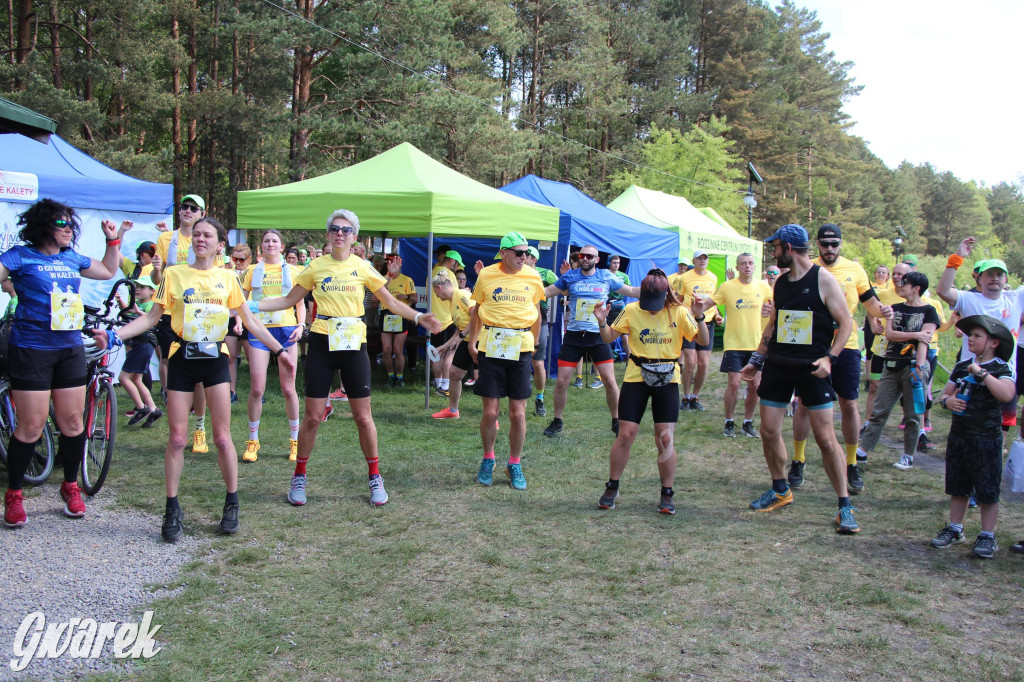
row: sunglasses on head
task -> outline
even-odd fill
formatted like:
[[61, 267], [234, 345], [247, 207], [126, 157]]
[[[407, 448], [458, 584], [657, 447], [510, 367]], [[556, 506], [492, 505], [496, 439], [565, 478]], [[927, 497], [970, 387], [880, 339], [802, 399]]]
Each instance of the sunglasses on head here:
[[339, 232], [344, 235], [351, 235], [356, 233], [355, 227], [348, 225], [344, 226], [332, 225], [328, 228], [328, 232], [332, 234]]
[[842, 245], [840, 240], [819, 240], [819, 245], [824, 248], [838, 248]]
[[600, 257], [596, 254], [579, 253], [579, 258], [584, 259], [591, 260], [597, 259]]
[[198, 206], [191, 204], [181, 204], [180, 210], [191, 213], [198, 212], [202, 210]]

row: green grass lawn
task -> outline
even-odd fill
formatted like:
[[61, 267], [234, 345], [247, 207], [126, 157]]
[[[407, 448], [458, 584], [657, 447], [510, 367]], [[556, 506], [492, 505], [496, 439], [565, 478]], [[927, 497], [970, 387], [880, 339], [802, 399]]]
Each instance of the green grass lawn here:
[[[495, 486], [486, 489], [473, 481], [480, 458], [479, 399], [466, 395], [462, 420], [435, 422], [423, 405], [422, 389], [384, 389], [375, 375], [373, 407], [379, 434], [381, 469], [392, 501], [381, 509], [370, 507], [365, 465], [346, 405], [323, 427], [309, 466], [308, 505], [295, 509], [284, 500], [293, 466], [287, 460], [287, 426], [273, 375], [264, 417], [259, 462], [240, 465], [241, 531], [232, 538], [214, 536], [224, 489], [213, 455], [187, 455], [180, 496], [188, 534], [212, 537], [211, 551], [188, 564], [174, 596], [153, 604], [164, 650], [131, 674], [144, 679], [742, 679], [1020, 679], [1024, 558], [1006, 551], [1024, 532], [1022, 506], [1004, 504], [997, 535], [1001, 550], [990, 563], [967, 559], [970, 544], [941, 552], [926, 545], [947, 519], [948, 499], [943, 495], [942, 444], [949, 425], [946, 413], [935, 415], [938, 455], [919, 457], [921, 465], [905, 473], [890, 467], [899, 454], [881, 446], [865, 467], [866, 491], [855, 499], [862, 533], [837, 537], [832, 525], [836, 502], [813, 445], [808, 447], [807, 481], [791, 507], [762, 516], [746, 506], [770, 484], [758, 440], [722, 438], [722, 376], [713, 370], [704, 397], [708, 412], [682, 414], [675, 436], [680, 459], [674, 518], [656, 514], [659, 486], [650, 416], [643, 425], [614, 511], [595, 508], [607, 476], [611, 434], [603, 390], [570, 389], [565, 432], [551, 441], [540, 434], [549, 419], [530, 416], [523, 462], [530, 489], [520, 493], [506, 486], [507, 420], [499, 434]], [[144, 431], [122, 427], [106, 495], [117, 493], [118, 503], [152, 513], [155, 542], [163, 508], [163, 448], [166, 426]], [[247, 434], [244, 399], [234, 409], [235, 442], [240, 452]], [[978, 512], [971, 511], [965, 529], [972, 539], [979, 529]], [[885, 432], [896, 439], [895, 422]]]

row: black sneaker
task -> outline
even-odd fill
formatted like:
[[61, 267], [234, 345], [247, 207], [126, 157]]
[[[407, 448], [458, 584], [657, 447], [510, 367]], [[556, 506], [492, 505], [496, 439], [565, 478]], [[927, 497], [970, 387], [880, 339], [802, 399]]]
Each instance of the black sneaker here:
[[535, 415], [541, 417], [546, 416], [546, 410], [542, 399], [535, 399]]
[[994, 537], [978, 535], [973, 547], [972, 553], [975, 557], [985, 559], [991, 559], [999, 548]]
[[618, 488], [613, 489], [606, 486], [605, 490], [599, 500], [598, 505], [599, 509], [615, 509], [615, 502], [618, 496]]
[[183, 513], [180, 507], [173, 509], [167, 509], [164, 516], [161, 530], [161, 534], [164, 541], [172, 543], [181, 538], [183, 534], [182, 521], [183, 523]]
[[1024, 554], [1024, 538], [1015, 544], [1010, 546], [1010, 551], [1014, 553]]
[[752, 421], [744, 421], [741, 431], [748, 437], [758, 439], [760, 438], [759, 434], [754, 427]]
[[683, 412], [690, 411], [690, 399], [687, 397], [683, 397], [680, 403], [680, 411]]
[[439, 387], [435, 387], [435, 394], [441, 397], [448, 398], [449, 396], [449, 390]]
[[939, 534], [929, 542], [931, 547], [940, 549], [947, 548], [955, 544], [963, 543], [966, 539], [964, 535], [961, 531], [954, 530], [948, 523], [939, 533]]
[[658, 513], [668, 515], [675, 515], [675, 509], [672, 495], [666, 495], [662, 494], [658, 508]]
[[141, 408], [137, 408], [127, 423], [129, 426], [133, 426], [145, 420], [152, 411], [145, 407]]
[[163, 411], [158, 408], [153, 410], [149, 413], [147, 418], [145, 422], [143, 423], [142, 428], [148, 428], [152, 426], [158, 419], [164, 415]]
[[724, 429], [722, 434], [724, 438], [725, 437], [734, 438], [736, 435], [736, 427], [734, 421], [726, 421]]
[[789, 472], [787, 478], [787, 482], [791, 488], [800, 488], [804, 481], [804, 473], [805, 463], [794, 461], [789, 465]]
[[224, 534], [232, 534], [236, 533], [239, 527], [238, 514], [239, 510], [239, 506], [238, 502], [225, 502], [222, 519], [219, 525], [219, 531]]
[[611, 423], [611, 430], [615, 433], [616, 437], [619, 433], [619, 418], [612, 418]]
[[926, 452], [935, 450], [935, 446], [926, 435], [923, 431], [920, 433], [917, 449], [920, 451], [924, 451]]
[[690, 399], [690, 411], [705, 411], [705, 409], [698, 397], [695, 397]]
[[851, 495], [859, 494], [864, 488], [864, 481], [858, 465], [855, 464], [847, 466], [847, 476], [848, 490]]
[[543, 436], [552, 437], [563, 431], [563, 423], [562, 419], [555, 417], [546, 429], [543, 432]]

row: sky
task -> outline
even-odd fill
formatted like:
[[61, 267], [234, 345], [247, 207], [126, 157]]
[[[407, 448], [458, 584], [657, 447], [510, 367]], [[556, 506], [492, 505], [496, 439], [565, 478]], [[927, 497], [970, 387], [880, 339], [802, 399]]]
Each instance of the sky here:
[[991, 186], [1003, 181], [1018, 183], [1024, 180], [1024, 133], [1020, 125], [1024, 102], [1024, 88], [1021, 73], [1024, 62], [1024, 0], [795, 0], [794, 4], [816, 11], [824, 32], [832, 34], [827, 44], [838, 60], [855, 62], [849, 73], [864, 89], [843, 107], [855, 124], [850, 132], [865, 139], [871, 151], [892, 169], [905, 160], [916, 164], [929, 162], [940, 172], [950, 171], [963, 181], [974, 180]]

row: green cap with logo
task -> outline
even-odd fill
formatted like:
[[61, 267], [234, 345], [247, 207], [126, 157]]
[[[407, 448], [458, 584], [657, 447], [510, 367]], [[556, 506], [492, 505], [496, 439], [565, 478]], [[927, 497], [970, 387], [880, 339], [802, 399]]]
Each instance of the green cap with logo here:
[[1002, 259], [987, 259], [987, 260], [983, 260], [976, 263], [974, 270], [979, 273], [983, 273], [988, 270], [993, 269], [997, 269], [1007, 274], [1009, 273], [1006, 265]]
[[155, 290], [158, 288], [149, 275], [143, 275], [134, 280], [137, 286], [143, 286], [151, 288]]
[[918, 265], [918, 257], [913, 254], [907, 254], [902, 257], [901, 262], [909, 265], [916, 268]]
[[[508, 232], [501, 240], [500, 245], [500, 249], [511, 249], [520, 246], [528, 246], [528, 240], [517, 232]], [[501, 257], [501, 250], [495, 255], [495, 260], [499, 260]]]
[[455, 260], [460, 267], [465, 268], [465, 266], [461, 258], [461, 255], [457, 251], [449, 250], [445, 252], [445, 257]]

